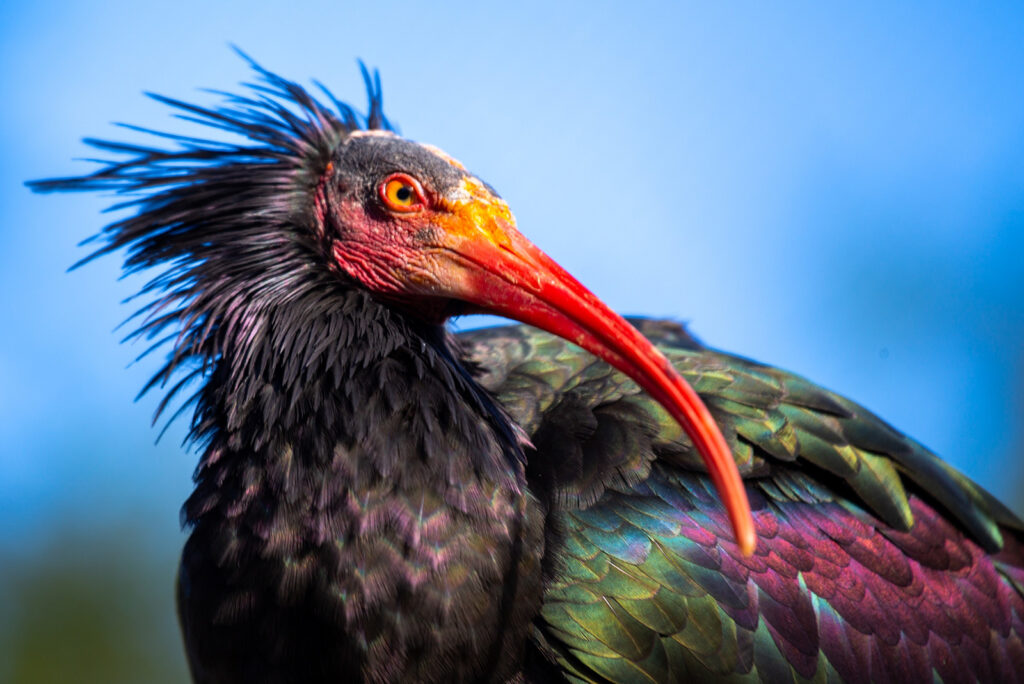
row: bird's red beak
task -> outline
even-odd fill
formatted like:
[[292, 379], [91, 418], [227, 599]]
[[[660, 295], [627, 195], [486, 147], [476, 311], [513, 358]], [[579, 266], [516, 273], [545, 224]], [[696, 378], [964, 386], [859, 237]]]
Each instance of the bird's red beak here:
[[466, 177], [459, 200], [444, 202], [440, 212], [431, 212], [430, 222], [437, 230], [399, 267], [404, 273], [391, 272], [402, 284], [397, 288], [385, 287], [394, 294], [456, 299], [471, 304], [478, 313], [493, 313], [527, 323], [570, 341], [597, 356], [632, 378], [670, 413], [690, 437], [704, 461], [727, 510], [740, 549], [748, 555], [755, 549], [755, 534], [747, 496], [729, 446], [702, 400], [653, 344], [520, 233], [506, 204], [473, 177]]

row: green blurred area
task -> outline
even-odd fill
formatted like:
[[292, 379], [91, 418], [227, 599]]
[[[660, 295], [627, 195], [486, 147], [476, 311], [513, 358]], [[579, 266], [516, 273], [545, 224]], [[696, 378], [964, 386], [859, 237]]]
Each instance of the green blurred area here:
[[142, 529], [128, 529], [59, 532], [34, 551], [21, 556], [5, 553], [0, 562], [0, 681], [15, 684], [123, 684], [187, 682], [188, 676], [174, 611], [173, 596], [177, 549], [168, 548], [180, 540], [169, 540], [157, 549]]

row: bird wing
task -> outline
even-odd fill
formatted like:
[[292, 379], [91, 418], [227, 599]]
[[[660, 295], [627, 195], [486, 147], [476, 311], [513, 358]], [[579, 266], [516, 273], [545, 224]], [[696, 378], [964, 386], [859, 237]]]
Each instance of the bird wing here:
[[876, 680], [980, 677], [982, 681], [1011, 681], [1024, 676], [1024, 550], [1021, 521], [985, 491], [859, 405], [783, 371], [703, 347], [672, 322], [633, 319], [700, 394], [721, 427], [747, 483], [758, 536], [757, 553], [745, 558], [734, 544], [727, 517], [689, 439], [659, 405], [618, 372], [562, 340], [521, 325], [460, 335], [482, 384], [493, 392], [534, 441], [528, 467], [533, 489], [549, 506], [548, 580], [542, 612], [534, 627], [534, 645], [570, 677], [583, 681], [661, 682], [714, 678]]

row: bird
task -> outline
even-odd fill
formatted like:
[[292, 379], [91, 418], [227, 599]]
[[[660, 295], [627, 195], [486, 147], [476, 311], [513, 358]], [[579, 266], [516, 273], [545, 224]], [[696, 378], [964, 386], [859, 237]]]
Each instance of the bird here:
[[[792, 373], [706, 346], [677, 321], [620, 317], [522, 235], [499, 192], [439, 148], [402, 138], [383, 112], [380, 77], [362, 67], [369, 102], [364, 114], [332, 95], [278, 76], [244, 55], [256, 76], [214, 107], [151, 94], [186, 119], [217, 132], [198, 138], [143, 129], [161, 142], [148, 145], [86, 138], [110, 158], [89, 174], [28, 182], [35, 191], [113, 191], [119, 216], [97, 235], [86, 261], [123, 250], [126, 273], [151, 273], [133, 335], [167, 358], [142, 391], [163, 391], [156, 416], [191, 414], [189, 441], [201, 456], [181, 516], [188, 534], [179, 568], [175, 599], [191, 676], [195, 682], [345, 682], [1024, 681], [1024, 523], [993, 496], [865, 408]], [[446, 326], [451, 317], [495, 312], [519, 323], [455, 334]]]

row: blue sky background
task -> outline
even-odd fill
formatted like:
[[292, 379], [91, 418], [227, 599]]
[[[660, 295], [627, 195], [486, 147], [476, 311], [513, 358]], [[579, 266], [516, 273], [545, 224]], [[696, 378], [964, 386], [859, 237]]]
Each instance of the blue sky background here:
[[411, 3], [299, 3], [291, 10], [268, 3], [114, 2], [4, 3], [0, 9], [0, 247], [0, 558], [25, 556], [56, 537], [133, 526], [170, 569], [181, 542], [177, 509], [187, 494], [196, 456], [181, 450], [182, 421], [158, 445], [149, 423], [158, 396], [132, 401], [157, 361], [132, 362], [143, 346], [120, 345], [114, 328], [135, 309], [119, 303], [140, 285], [139, 279], [118, 280], [120, 262], [109, 257], [69, 274], [66, 268], [87, 253], [75, 244], [102, 228], [107, 197], [33, 195], [21, 184], [27, 179], [87, 172], [82, 136], [136, 137], [109, 125], [118, 120], [160, 129], [188, 130], [142, 90], [213, 103], [198, 87], [232, 89], [252, 74], [227, 45], [235, 42], [272, 70], [304, 83], [319, 78], [343, 99], [365, 106], [356, 58], [381, 69], [387, 113], [408, 137], [441, 146], [495, 186], [511, 204], [522, 231], [619, 311], [682, 318], [709, 344], [797, 371], [870, 407], [1020, 510], [1024, 450], [1024, 51], [1019, 44], [1024, 10], [1010, 3], [964, 13], [961, 4], [859, 3], [853, 9], [808, 5], [787, 12], [750, 3], [728, 10], [653, 3]]

